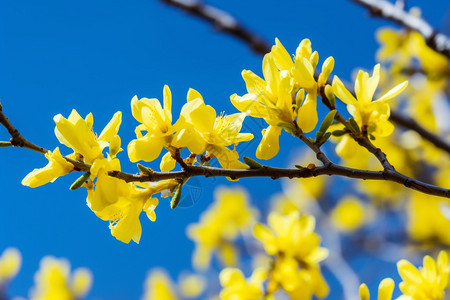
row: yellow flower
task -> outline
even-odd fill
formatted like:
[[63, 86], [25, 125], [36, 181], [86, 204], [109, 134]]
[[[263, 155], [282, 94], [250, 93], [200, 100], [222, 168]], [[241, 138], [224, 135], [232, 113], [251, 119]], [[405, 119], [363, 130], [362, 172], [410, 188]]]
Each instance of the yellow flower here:
[[416, 269], [411, 263], [406, 260], [402, 260], [397, 263], [398, 271], [403, 280], [399, 286], [404, 295], [400, 298], [403, 300], [420, 300], [424, 299], [431, 300], [443, 300], [445, 295], [445, 290], [448, 284], [450, 269], [449, 261], [447, 253], [441, 250], [436, 261], [428, 255], [423, 258], [423, 267]]
[[421, 194], [423, 193], [414, 192], [409, 200], [407, 208], [408, 218], [408, 231], [413, 239], [424, 242], [431, 242], [435, 241], [439, 243], [443, 243], [450, 246], [450, 235], [447, 229], [450, 225], [449, 214], [450, 216], [450, 207], [448, 201], [437, 197]]
[[[165, 84], [163, 92], [163, 99], [164, 107], [162, 107], [160, 101], [155, 98], [150, 99], [146, 98], [142, 98], [138, 100], [137, 96], [134, 96], [131, 102], [132, 113], [135, 119], [142, 124], [137, 126], [135, 131], [137, 139], [130, 142], [128, 146], [128, 154], [131, 161], [136, 162], [140, 160], [148, 161], [152, 161], [158, 157], [164, 147], [169, 148], [173, 139], [175, 133], [183, 124], [183, 120], [172, 126], [172, 114], [171, 110], [172, 104], [172, 95], [169, 87]], [[148, 132], [143, 136], [142, 131]]]
[[[22, 180], [22, 184], [34, 188], [43, 185], [50, 182], [54, 182], [57, 178], [65, 175], [73, 171], [74, 167], [71, 163], [67, 162], [61, 154], [58, 146], [53, 152], [49, 151], [45, 155], [49, 162], [45, 167], [39, 169], [35, 169], [31, 172]], [[71, 158], [75, 158], [72, 155]]]
[[364, 223], [366, 219], [366, 215], [365, 210], [366, 209], [358, 198], [351, 196], [347, 196], [340, 200], [336, 207], [333, 210], [331, 214], [331, 219], [333, 223], [338, 229], [343, 231], [350, 232], [354, 231], [361, 227]]
[[264, 295], [263, 288], [263, 283], [267, 276], [267, 272], [262, 269], [256, 269], [248, 280], [245, 279], [243, 274], [239, 269], [231, 268], [227, 268], [222, 270], [219, 277], [220, 278], [220, 282], [223, 288], [220, 294], [220, 300], [262, 300]]
[[88, 269], [80, 268], [75, 270], [71, 276], [70, 271], [70, 266], [69, 262], [63, 259], [57, 259], [48, 255], [42, 259], [40, 263], [40, 269], [35, 275], [35, 285], [30, 294], [30, 300], [70, 300], [79, 299], [85, 296], [91, 288], [92, 282], [92, 274]]
[[[145, 188], [138, 188], [133, 184], [129, 183], [125, 194], [113, 195], [115, 202], [105, 206], [102, 210], [94, 211], [98, 217], [105, 221], [110, 221], [109, 227], [113, 236], [124, 243], [128, 243], [132, 240], [139, 244], [142, 230], [139, 218], [140, 213], [144, 210], [151, 221], [156, 221], [156, 215], [154, 211], [159, 202], [157, 198], [151, 198], [155, 194], [167, 190], [172, 191], [179, 184], [174, 180], [164, 180], [160, 181], [140, 184]], [[98, 191], [89, 191], [94, 194]]]
[[341, 99], [347, 106], [349, 113], [353, 116], [363, 132], [367, 132], [376, 136], [387, 136], [391, 134], [394, 128], [392, 124], [388, 120], [390, 113], [390, 105], [384, 102], [393, 98], [402, 92], [406, 87], [409, 82], [406, 81], [396, 86], [381, 97], [373, 101], [373, 96], [379, 83], [380, 75], [380, 65], [378, 64], [374, 67], [373, 76], [369, 78], [369, 74], [360, 69], [355, 82], [355, 88], [356, 98], [349, 92], [339, 78], [335, 75], [333, 82], [333, 88], [335, 95]]
[[240, 169], [248, 168], [248, 166], [238, 161], [239, 156], [236, 150], [231, 150], [226, 147], [232, 145], [236, 146], [240, 142], [248, 141], [252, 139], [253, 135], [249, 133], [240, 133], [246, 113], [240, 113], [229, 115], [222, 115], [217, 116], [213, 107], [204, 104], [203, 100], [200, 96], [188, 102], [189, 106], [181, 113], [185, 117], [186, 121], [192, 125], [197, 133], [191, 143], [196, 143], [198, 147], [196, 154], [199, 154], [206, 150], [206, 156], [213, 158], [216, 157], [223, 168]]
[[[393, 291], [395, 286], [395, 285], [394, 281], [390, 278], [384, 278], [380, 283], [378, 290], [378, 300], [391, 300]], [[359, 295], [361, 300], [369, 300], [370, 296], [369, 291], [366, 284], [361, 284], [360, 288], [359, 289]]]
[[17, 275], [21, 266], [22, 258], [20, 252], [15, 248], [6, 248], [0, 257], [0, 297], [3, 296], [2, 292], [7, 284]]
[[171, 281], [165, 272], [158, 270], [153, 270], [149, 275], [146, 280], [144, 286], [145, 291], [142, 300], [177, 300], [176, 292], [174, 290], [173, 285]]
[[293, 123], [295, 119], [295, 112], [293, 108], [293, 100], [292, 96], [293, 80], [288, 76], [288, 72], [280, 72], [276, 66], [273, 58], [270, 54], [266, 54], [263, 61], [263, 70], [265, 81], [252, 72], [245, 70], [241, 73], [246, 83], [248, 92], [249, 93], [241, 97], [234, 93], [230, 98], [232, 103], [239, 111], [248, 112], [250, 116], [264, 119], [269, 125], [267, 129], [263, 131], [263, 138], [256, 152], [256, 156], [261, 159], [270, 159], [278, 153], [279, 149], [278, 137], [281, 133], [282, 123]]
[[293, 92], [298, 91], [299, 88], [304, 89], [307, 93], [305, 100], [301, 91], [296, 94], [297, 103], [301, 103], [301, 106], [297, 107], [298, 112], [297, 123], [300, 128], [305, 132], [309, 132], [313, 130], [318, 122], [317, 109], [317, 96], [318, 88], [324, 87], [330, 74], [334, 67], [334, 61], [333, 57], [328, 57], [324, 62], [322, 66], [322, 71], [318, 78], [317, 83], [314, 77], [319, 58], [317, 51], [312, 51], [311, 43], [309, 39], [302, 40], [297, 48], [293, 60], [287, 51], [277, 38], [276, 43], [272, 48], [271, 53], [273, 55], [275, 63], [280, 71], [285, 71], [289, 72], [289, 76], [294, 79], [294, 85]]
[[187, 234], [196, 244], [196, 248], [193, 255], [193, 261], [194, 267], [201, 269], [205, 269], [209, 267], [210, 261], [214, 250], [218, 252], [223, 263], [228, 266], [236, 265], [237, 261], [237, 253], [233, 246], [233, 242], [238, 236], [240, 232], [244, 233], [250, 229], [254, 222], [257, 214], [256, 210], [249, 205], [247, 198], [247, 194], [242, 189], [238, 189], [217, 188], [215, 194], [215, 202], [201, 215], [199, 223], [189, 225], [187, 229]]
[[93, 121], [93, 117], [91, 113], [87, 115], [83, 120], [76, 110], [73, 109], [68, 119], [64, 118], [60, 113], [53, 118], [56, 124], [55, 133], [60, 142], [68, 147], [73, 149], [75, 153], [81, 154], [85, 163], [92, 164], [97, 158], [103, 158], [102, 150], [106, 147], [113, 141], [119, 129], [121, 122], [121, 112], [116, 112], [113, 117], [103, 130], [98, 138], [96, 136], [92, 130]]
[[206, 287], [207, 282], [203, 276], [194, 274], [189, 274], [187, 275], [182, 275], [180, 279], [179, 280], [179, 290], [181, 295], [186, 298], [197, 298], [202, 294]]
[[324, 248], [319, 247], [320, 241], [320, 236], [314, 232], [315, 224], [315, 220], [313, 216], [300, 215], [297, 211], [284, 216], [276, 212], [269, 214], [268, 221], [269, 228], [262, 224], [257, 224], [254, 228], [254, 235], [263, 245], [268, 255], [275, 255], [281, 253], [288, 256], [294, 257], [304, 263], [314, 265], [325, 259], [328, 255], [328, 250]]
[[318, 264], [328, 256], [328, 250], [324, 248], [319, 247], [320, 241], [320, 236], [314, 233], [315, 219], [311, 216], [301, 216], [297, 211], [284, 216], [275, 212], [270, 213], [268, 220], [269, 228], [261, 224], [257, 224], [254, 228], [254, 235], [263, 245], [267, 254], [275, 256], [274, 265], [272, 271], [269, 276], [269, 282], [268, 289], [271, 293], [276, 291], [279, 285], [289, 294], [293, 296], [293, 299], [310, 299], [313, 294], [319, 297], [325, 297], [328, 292], [328, 287], [322, 275]]

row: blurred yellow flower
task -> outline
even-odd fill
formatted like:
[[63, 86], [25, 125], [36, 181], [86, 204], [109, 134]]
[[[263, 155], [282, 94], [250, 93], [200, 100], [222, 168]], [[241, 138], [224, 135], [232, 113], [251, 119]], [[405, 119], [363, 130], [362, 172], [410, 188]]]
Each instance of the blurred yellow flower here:
[[90, 290], [92, 283], [92, 274], [88, 269], [82, 268], [77, 269], [70, 275], [70, 265], [68, 261], [63, 259], [57, 259], [48, 255], [42, 259], [40, 263], [40, 268], [35, 275], [35, 285], [30, 293], [30, 300], [73, 300], [83, 298]]
[[194, 274], [190, 274], [186, 275], [182, 275], [179, 279], [179, 283], [178, 285], [180, 293], [183, 297], [188, 298], [196, 298], [200, 296], [202, 294], [206, 287], [206, 281], [204, 277], [200, 275]]
[[336, 228], [342, 231], [349, 232], [355, 231], [362, 226], [367, 218], [366, 212], [365, 211], [366, 209], [359, 199], [353, 196], [347, 196], [342, 198], [333, 210], [330, 217], [332, 221]]
[[297, 211], [285, 216], [275, 212], [270, 213], [268, 219], [269, 228], [261, 224], [257, 224], [254, 228], [254, 236], [262, 243], [267, 254], [274, 256], [274, 265], [269, 275], [268, 291], [272, 293], [276, 291], [279, 285], [290, 295], [302, 295], [303, 299], [310, 299], [314, 295], [321, 298], [326, 296], [328, 292], [328, 287], [320, 271], [319, 263], [328, 256], [328, 250], [319, 246], [320, 242], [320, 236], [314, 232], [315, 224], [315, 219], [311, 216], [302, 215]]
[[15, 248], [10, 247], [4, 250], [0, 258], [0, 298], [3, 296], [1, 292], [5, 291], [5, 286], [16, 276], [19, 271], [22, 262], [22, 258], [20, 252]]
[[164, 271], [158, 270], [151, 271], [146, 280], [144, 286], [144, 294], [141, 300], [177, 300], [178, 298], [174, 289], [173, 284], [170, 279]]
[[257, 211], [249, 205], [246, 192], [240, 188], [230, 188], [218, 187], [215, 192], [215, 202], [201, 215], [199, 223], [189, 225], [187, 229], [187, 236], [197, 244], [193, 256], [193, 264], [195, 268], [202, 269], [208, 269], [212, 255], [216, 250], [223, 263], [227, 266], [232, 266], [237, 264], [237, 253], [233, 245], [233, 241], [237, 238], [239, 233], [244, 233], [248, 232], [254, 223], [257, 216]]
[[411, 263], [406, 260], [400, 260], [397, 264], [398, 271], [403, 280], [399, 285], [400, 289], [404, 295], [398, 299], [404, 300], [420, 300], [424, 299], [431, 300], [443, 300], [445, 295], [445, 290], [448, 284], [450, 272], [450, 268], [448, 256], [445, 251], [441, 251], [436, 261], [428, 255], [423, 258], [423, 267], [416, 269]]
[[[380, 300], [391, 300], [392, 298], [392, 294], [395, 287], [395, 285], [394, 281], [390, 278], [384, 278], [380, 283], [378, 289], [378, 295], [377, 299]], [[369, 300], [370, 296], [368, 288], [366, 284], [361, 284], [360, 288], [359, 289], [359, 295], [361, 300]]]
[[223, 288], [220, 294], [220, 300], [254, 300], [273, 299], [267, 296], [264, 298], [263, 283], [267, 277], [267, 272], [262, 269], [256, 269], [248, 280], [246, 280], [243, 274], [239, 269], [231, 268], [227, 268], [222, 270], [219, 277], [220, 278], [220, 282]]

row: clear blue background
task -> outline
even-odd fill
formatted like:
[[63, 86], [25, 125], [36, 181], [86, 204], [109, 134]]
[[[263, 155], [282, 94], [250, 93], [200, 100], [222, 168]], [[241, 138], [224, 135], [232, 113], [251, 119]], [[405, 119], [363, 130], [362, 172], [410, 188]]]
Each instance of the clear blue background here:
[[[53, 132], [54, 128], [53, 116], [60, 113], [67, 117], [74, 107], [83, 116], [92, 111], [94, 117], [94, 130], [99, 133], [117, 110], [123, 111], [123, 122], [120, 131], [124, 148], [134, 136], [134, 128], [137, 124], [130, 112], [130, 101], [133, 96], [162, 98], [163, 85], [168, 84], [172, 90], [174, 115], [178, 114], [190, 87], [197, 89], [217, 111], [236, 112], [228, 100], [232, 93], [245, 94], [245, 85], [240, 74], [243, 69], [250, 69], [261, 75], [261, 58], [240, 41], [215, 31], [204, 22], [157, 1], [119, 1], [115, 0], [79, 1], [42, 1], [0, 0], [0, 97], [5, 113], [27, 139], [52, 150], [59, 144]], [[88, 299], [139, 299], [146, 272], [154, 266], [166, 267], [174, 279], [179, 270], [189, 269], [193, 244], [185, 235], [186, 225], [197, 221], [199, 214], [212, 202], [213, 188], [219, 184], [234, 185], [222, 179], [207, 179], [200, 181], [201, 199], [195, 205], [171, 211], [167, 200], [162, 200], [157, 209], [157, 220], [154, 224], [142, 216], [143, 233], [140, 244], [123, 244], [110, 235], [107, 223], [97, 218], [85, 205], [86, 190], [68, 191], [77, 175], [71, 174], [51, 184], [35, 189], [22, 186], [20, 181], [30, 171], [47, 163], [43, 156], [28, 150], [4, 148], [0, 150], [0, 251], [10, 245], [19, 248], [23, 255], [23, 267], [11, 286], [11, 296], [27, 296], [40, 260], [45, 254], [68, 258], [74, 267], [87, 266], [94, 272], [94, 285]], [[331, 54], [336, 60], [335, 73], [348, 80], [353, 69], [359, 67], [370, 69], [375, 64], [374, 56], [377, 45], [374, 36], [375, 29], [390, 23], [376, 19], [369, 19], [366, 10], [348, 1], [288, 1], [249, 0], [245, 1], [208, 1], [213, 5], [226, 10], [272, 44], [277, 36], [291, 53], [302, 39], [309, 38], [320, 55], [320, 64]], [[269, 179], [247, 179], [237, 183], [248, 187], [253, 205], [266, 206], [271, 194], [280, 190], [280, 183]], [[448, 0], [433, 1], [408, 1], [413, 5], [421, 5], [425, 17], [434, 26], [440, 29], [448, 7]], [[293, 138], [284, 135], [282, 142], [283, 151], [273, 160], [272, 165], [284, 166], [295, 153], [303, 150]], [[260, 137], [259, 123], [248, 123], [245, 128], [257, 137], [244, 151], [244, 155], [253, 156]], [[136, 172], [123, 151], [120, 156], [125, 171]], [[0, 140], [9, 140], [6, 130], [0, 129]], [[67, 155], [70, 151], [61, 145], [61, 151]]]

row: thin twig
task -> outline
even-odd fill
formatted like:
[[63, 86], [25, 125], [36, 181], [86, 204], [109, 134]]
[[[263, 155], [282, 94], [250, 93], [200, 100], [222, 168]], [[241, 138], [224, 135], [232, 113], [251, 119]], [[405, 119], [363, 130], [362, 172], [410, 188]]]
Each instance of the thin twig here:
[[[259, 54], [264, 55], [270, 51], [270, 45], [255, 34], [243, 26], [233, 17], [228, 13], [222, 10], [220, 10], [210, 5], [206, 5], [198, 1], [176, 0], [161, 0], [161, 1], [180, 8], [192, 14], [217, 26], [217, 24], [222, 24], [219, 28], [224, 32], [237, 37], [247, 44]], [[441, 137], [437, 136], [418, 124], [417, 122], [407, 122], [405, 118], [402, 118], [402, 115], [391, 109], [391, 119], [399, 125], [415, 131], [438, 148], [450, 153], [449, 149], [450, 145]], [[424, 20], [405, 13], [410, 17], [417, 19], [415, 22], [421, 21], [429, 26]], [[379, 151], [369, 146], [381, 159]], [[363, 1], [351, 0], [357, 2], [378, 2], [376, 1]], [[316, 70], [315, 77], [317, 81], [319, 74]], [[331, 84], [331, 76], [326, 83]], [[227, 22], [227, 20], [234, 20], [231, 22]], [[347, 88], [350, 92], [353, 89]], [[227, 23], [227, 27], [223, 25]], [[418, 32], [424, 34], [420, 31]]]
[[439, 136], [425, 129], [421, 126], [413, 119], [409, 117], [401, 115], [401, 114], [395, 111], [391, 111], [390, 121], [391, 120], [397, 124], [403, 127], [416, 131], [421, 137], [430, 142], [437, 147], [449, 153], [450, 153], [450, 143], [445, 140]]
[[369, 9], [370, 13], [374, 16], [380, 17], [384, 19], [390, 20], [409, 29], [420, 33], [424, 38], [428, 46], [437, 52], [442, 54], [449, 58], [450, 58], [450, 41], [449, 37], [433, 28], [432, 26], [421, 17], [410, 14], [401, 7], [384, 0], [350, 0]]
[[[264, 166], [257, 169], [246, 169], [242, 170], [226, 169], [212, 167], [185, 165], [181, 171], [167, 172], [154, 172], [147, 174], [131, 174], [119, 171], [111, 171], [107, 174], [127, 182], [142, 182], [155, 181], [167, 179], [185, 179], [196, 176], [213, 177], [228, 177], [231, 179], [236, 179], [252, 177], [268, 177], [273, 179], [286, 178], [305, 178], [326, 175], [334, 175], [367, 180], [386, 180], [396, 182], [410, 188], [427, 194], [450, 198], [450, 190], [422, 182], [408, 177], [395, 171], [394, 169], [386, 168], [382, 171], [372, 171], [349, 168], [332, 163], [320, 149], [320, 148], [306, 138], [301, 132], [296, 135], [311, 148], [316, 154], [318, 159], [322, 161], [324, 165], [320, 167], [287, 169]], [[5, 126], [12, 137], [16, 146], [33, 150], [43, 154], [49, 151], [30, 142], [17, 132], [20, 132], [12, 125], [4, 114], [0, 103], [0, 123]], [[76, 161], [66, 157], [64, 158], [75, 166], [75, 171], [86, 172], [90, 170], [91, 166], [80, 161]]]
[[248, 30], [243, 26], [231, 15], [224, 11], [210, 5], [205, 4], [200, 1], [190, 0], [161, 0], [162, 2], [178, 7], [187, 12], [203, 19], [212, 24], [218, 30], [226, 32], [229, 34], [242, 40], [249, 45], [256, 52], [263, 55], [270, 52], [271, 46], [261, 38]]

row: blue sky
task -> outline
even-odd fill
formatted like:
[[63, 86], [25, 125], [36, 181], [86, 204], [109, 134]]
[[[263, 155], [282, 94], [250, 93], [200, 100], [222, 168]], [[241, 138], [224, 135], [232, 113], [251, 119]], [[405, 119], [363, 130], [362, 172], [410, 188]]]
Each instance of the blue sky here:
[[[50, 150], [59, 145], [54, 133], [53, 116], [60, 113], [67, 117], [74, 107], [83, 117], [91, 111], [94, 116], [94, 130], [99, 133], [117, 110], [123, 111], [123, 122], [119, 132], [124, 146], [134, 138], [134, 127], [138, 124], [131, 115], [130, 100], [134, 96], [162, 99], [162, 87], [167, 83], [172, 90], [175, 115], [179, 112], [190, 87], [202, 93], [207, 104], [213, 105], [217, 111], [236, 112], [228, 100], [232, 93], [245, 94], [245, 85], [240, 74], [244, 68], [260, 74], [262, 58], [242, 43], [229, 36], [216, 32], [206, 23], [158, 1], [129, 0], [61, 1], [1, 0], [0, 8], [0, 97], [5, 113], [26, 138]], [[142, 286], [147, 270], [156, 266], [166, 267], [174, 278], [180, 269], [190, 269], [190, 254], [194, 246], [185, 236], [186, 225], [198, 220], [199, 214], [211, 203], [214, 187], [221, 184], [235, 185], [222, 179], [208, 179], [197, 181], [201, 196], [196, 204], [171, 211], [167, 201], [162, 200], [157, 209], [157, 221], [153, 223], [142, 217], [143, 232], [140, 244], [123, 244], [110, 235], [107, 223], [97, 218], [85, 205], [86, 190], [69, 191], [70, 184], [76, 179], [76, 175], [69, 175], [43, 187], [32, 189], [21, 185], [22, 178], [30, 171], [47, 163], [43, 156], [24, 149], [2, 148], [0, 152], [1, 179], [0, 184], [0, 251], [9, 246], [19, 247], [23, 255], [24, 266], [11, 287], [11, 295], [26, 296], [41, 257], [48, 254], [69, 259], [74, 267], [87, 266], [94, 272], [94, 285], [88, 299], [138, 299], [142, 293]], [[291, 53], [303, 38], [309, 38], [321, 61], [331, 55], [336, 59], [335, 74], [348, 79], [355, 68], [373, 68], [377, 46], [374, 36], [375, 29], [391, 23], [370, 18], [364, 9], [348, 1], [270, 1], [266, 0], [216, 1], [207, 2], [228, 11], [272, 44], [277, 36]], [[280, 183], [267, 179], [247, 179], [237, 183], [247, 187], [254, 205], [267, 206], [270, 194], [280, 190]], [[424, 15], [435, 27], [440, 28], [444, 17], [449, 14], [447, 0], [431, 1], [409, 1], [413, 4], [420, 4]], [[303, 151], [288, 135], [282, 138], [283, 150], [270, 164], [283, 167], [294, 154]], [[124, 171], [137, 172], [124, 153], [120, 155]], [[259, 138], [261, 129], [258, 123], [248, 123], [247, 128]], [[254, 156], [257, 140], [245, 148], [244, 155]], [[5, 130], [0, 130], [0, 140], [10, 139]], [[61, 145], [61, 151], [67, 155], [70, 151]]]

